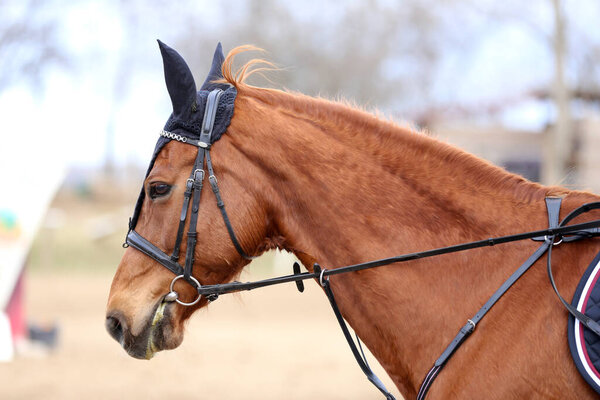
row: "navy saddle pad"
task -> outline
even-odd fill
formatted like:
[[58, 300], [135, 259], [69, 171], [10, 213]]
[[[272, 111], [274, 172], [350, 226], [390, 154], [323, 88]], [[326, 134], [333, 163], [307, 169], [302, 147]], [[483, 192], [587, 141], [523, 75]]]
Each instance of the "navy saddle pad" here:
[[[568, 322], [568, 339], [571, 353], [574, 361], [579, 371], [586, 381], [600, 394], [600, 337], [585, 327], [570, 314]], [[600, 254], [599, 252], [586, 271], [578, 285], [571, 304], [579, 311], [590, 317], [595, 321], [600, 321]]]

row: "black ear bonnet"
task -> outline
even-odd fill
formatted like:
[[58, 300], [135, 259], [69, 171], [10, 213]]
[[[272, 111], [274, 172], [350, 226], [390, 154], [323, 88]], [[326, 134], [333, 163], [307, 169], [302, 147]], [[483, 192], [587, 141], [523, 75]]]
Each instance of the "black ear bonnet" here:
[[[229, 84], [213, 83], [222, 77], [221, 68], [224, 58], [220, 42], [215, 51], [210, 71], [200, 90], [196, 92], [196, 86], [191, 72], [185, 61], [177, 52], [160, 41], [158, 41], [163, 60], [165, 79], [173, 107], [173, 111], [160, 134], [148, 168], [145, 177], [149, 174], [159, 153], [166, 143], [178, 137], [199, 140], [204, 116], [204, 112], [208, 95], [212, 90], [219, 89], [223, 90], [218, 102], [215, 121], [211, 137], [210, 144], [220, 139], [229, 125], [234, 112], [234, 103], [237, 93], [236, 89]], [[145, 191], [143, 185], [137, 201], [133, 216], [130, 220], [129, 226], [130, 230], [135, 228], [145, 196]]]

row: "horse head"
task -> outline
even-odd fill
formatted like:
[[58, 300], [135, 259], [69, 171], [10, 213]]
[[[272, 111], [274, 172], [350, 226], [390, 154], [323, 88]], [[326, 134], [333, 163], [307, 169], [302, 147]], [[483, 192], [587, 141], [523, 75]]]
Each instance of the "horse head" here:
[[[232, 85], [217, 82], [223, 78], [221, 70], [224, 59], [220, 43], [216, 49], [211, 69], [201, 89], [197, 91], [192, 73], [183, 58], [174, 50], [159, 41], [159, 45], [163, 59], [166, 84], [172, 103], [173, 111], [157, 143], [130, 225], [130, 230], [126, 243], [130, 245], [125, 252], [112, 283], [107, 309], [106, 327], [109, 332], [132, 357], [150, 359], [157, 351], [175, 348], [182, 342], [184, 323], [194, 311], [206, 305], [208, 300], [197, 295], [197, 286], [231, 281], [249, 261], [243, 249], [250, 254], [256, 253], [265, 230], [265, 219], [260, 202], [260, 196], [242, 185], [244, 181], [243, 168], [229, 141], [222, 137], [231, 121], [237, 91]], [[213, 146], [218, 148], [218, 159], [213, 168], [209, 150]], [[231, 213], [225, 215], [224, 204], [224, 199]], [[235, 226], [235, 234], [226, 229]], [[227, 215], [224, 223], [222, 216]]]

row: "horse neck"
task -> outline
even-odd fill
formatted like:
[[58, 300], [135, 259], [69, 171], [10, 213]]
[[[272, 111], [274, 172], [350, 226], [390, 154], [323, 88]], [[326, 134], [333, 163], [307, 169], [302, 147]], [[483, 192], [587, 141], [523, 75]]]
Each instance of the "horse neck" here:
[[[547, 223], [543, 199], [547, 190], [422, 134], [416, 133], [343, 105], [276, 92], [257, 91], [246, 97], [242, 91], [236, 103], [236, 116], [230, 128], [235, 148], [256, 167], [257, 181], [267, 182], [263, 192], [270, 211], [270, 231], [277, 246], [295, 253], [310, 271], [313, 261], [330, 268], [494, 236], [545, 227]], [[423, 357], [424, 343], [437, 343], [443, 329], [454, 329], [457, 320], [464, 317], [457, 309], [428, 310], [428, 306], [453, 301], [464, 288], [469, 288], [471, 296], [461, 306], [473, 311], [490, 290], [486, 284], [476, 283], [482, 276], [465, 274], [470, 265], [462, 255], [449, 255], [440, 260], [425, 260], [350, 274], [335, 275], [331, 283], [342, 312], [406, 396], [413, 393], [434, 355]], [[489, 263], [501, 259], [503, 252], [491, 251], [485, 256]], [[423, 295], [432, 289], [436, 292], [436, 302]], [[440, 329], [435, 333], [429, 328], [432, 324]]]
[[414, 132], [344, 105], [301, 96], [255, 89], [250, 96], [240, 96], [236, 104], [236, 118], [231, 128], [237, 150], [256, 166], [262, 182], [267, 182], [265, 193], [271, 211], [273, 230], [284, 239], [278, 245], [303, 257], [331, 266], [363, 261], [375, 257], [394, 255], [399, 251], [415, 250], [507, 232], [520, 227], [518, 214], [527, 219], [544, 207], [542, 201], [548, 190], [489, 164], [482, 160], [422, 134]]

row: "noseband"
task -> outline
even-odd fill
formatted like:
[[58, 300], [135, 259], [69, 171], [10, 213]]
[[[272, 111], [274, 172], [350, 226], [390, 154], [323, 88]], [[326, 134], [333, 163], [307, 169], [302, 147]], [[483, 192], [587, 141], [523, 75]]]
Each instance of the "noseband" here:
[[[205, 175], [204, 165], [206, 160], [208, 178], [229, 235], [234, 246], [240, 255], [249, 261], [254, 258], [245, 253], [236, 236], [226, 211], [220, 192], [210, 156], [211, 138], [215, 121], [218, 103], [223, 91], [217, 88], [208, 94], [199, 141], [163, 130], [160, 135], [164, 137], [197, 147], [198, 151], [190, 177], [186, 180], [186, 188], [173, 252], [170, 256], [139, 234], [131, 226], [126, 238], [125, 246], [131, 246], [150, 257], [174, 273], [175, 276], [170, 285], [170, 292], [165, 296], [164, 301], [175, 301], [184, 306], [191, 306], [197, 303], [203, 295], [199, 292], [202, 286], [193, 275], [194, 255], [197, 242], [197, 225], [200, 199]], [[174, 291], [174, 284], [182, 278], [189, 283], [198, 291], [198, 295], [193, 302], [184, 302], [179, 299], [178, 293]], [[187, 247], [183, 266], [178, 263], [181, 243], [183, 239], [185, 226], [189, 213], [189, 225], [187, 235]], [[206, 296], [208, 301], [213, 301], [219, 296], [216, 294]], [[190, 198], [192, 203], [190, 208]]]

